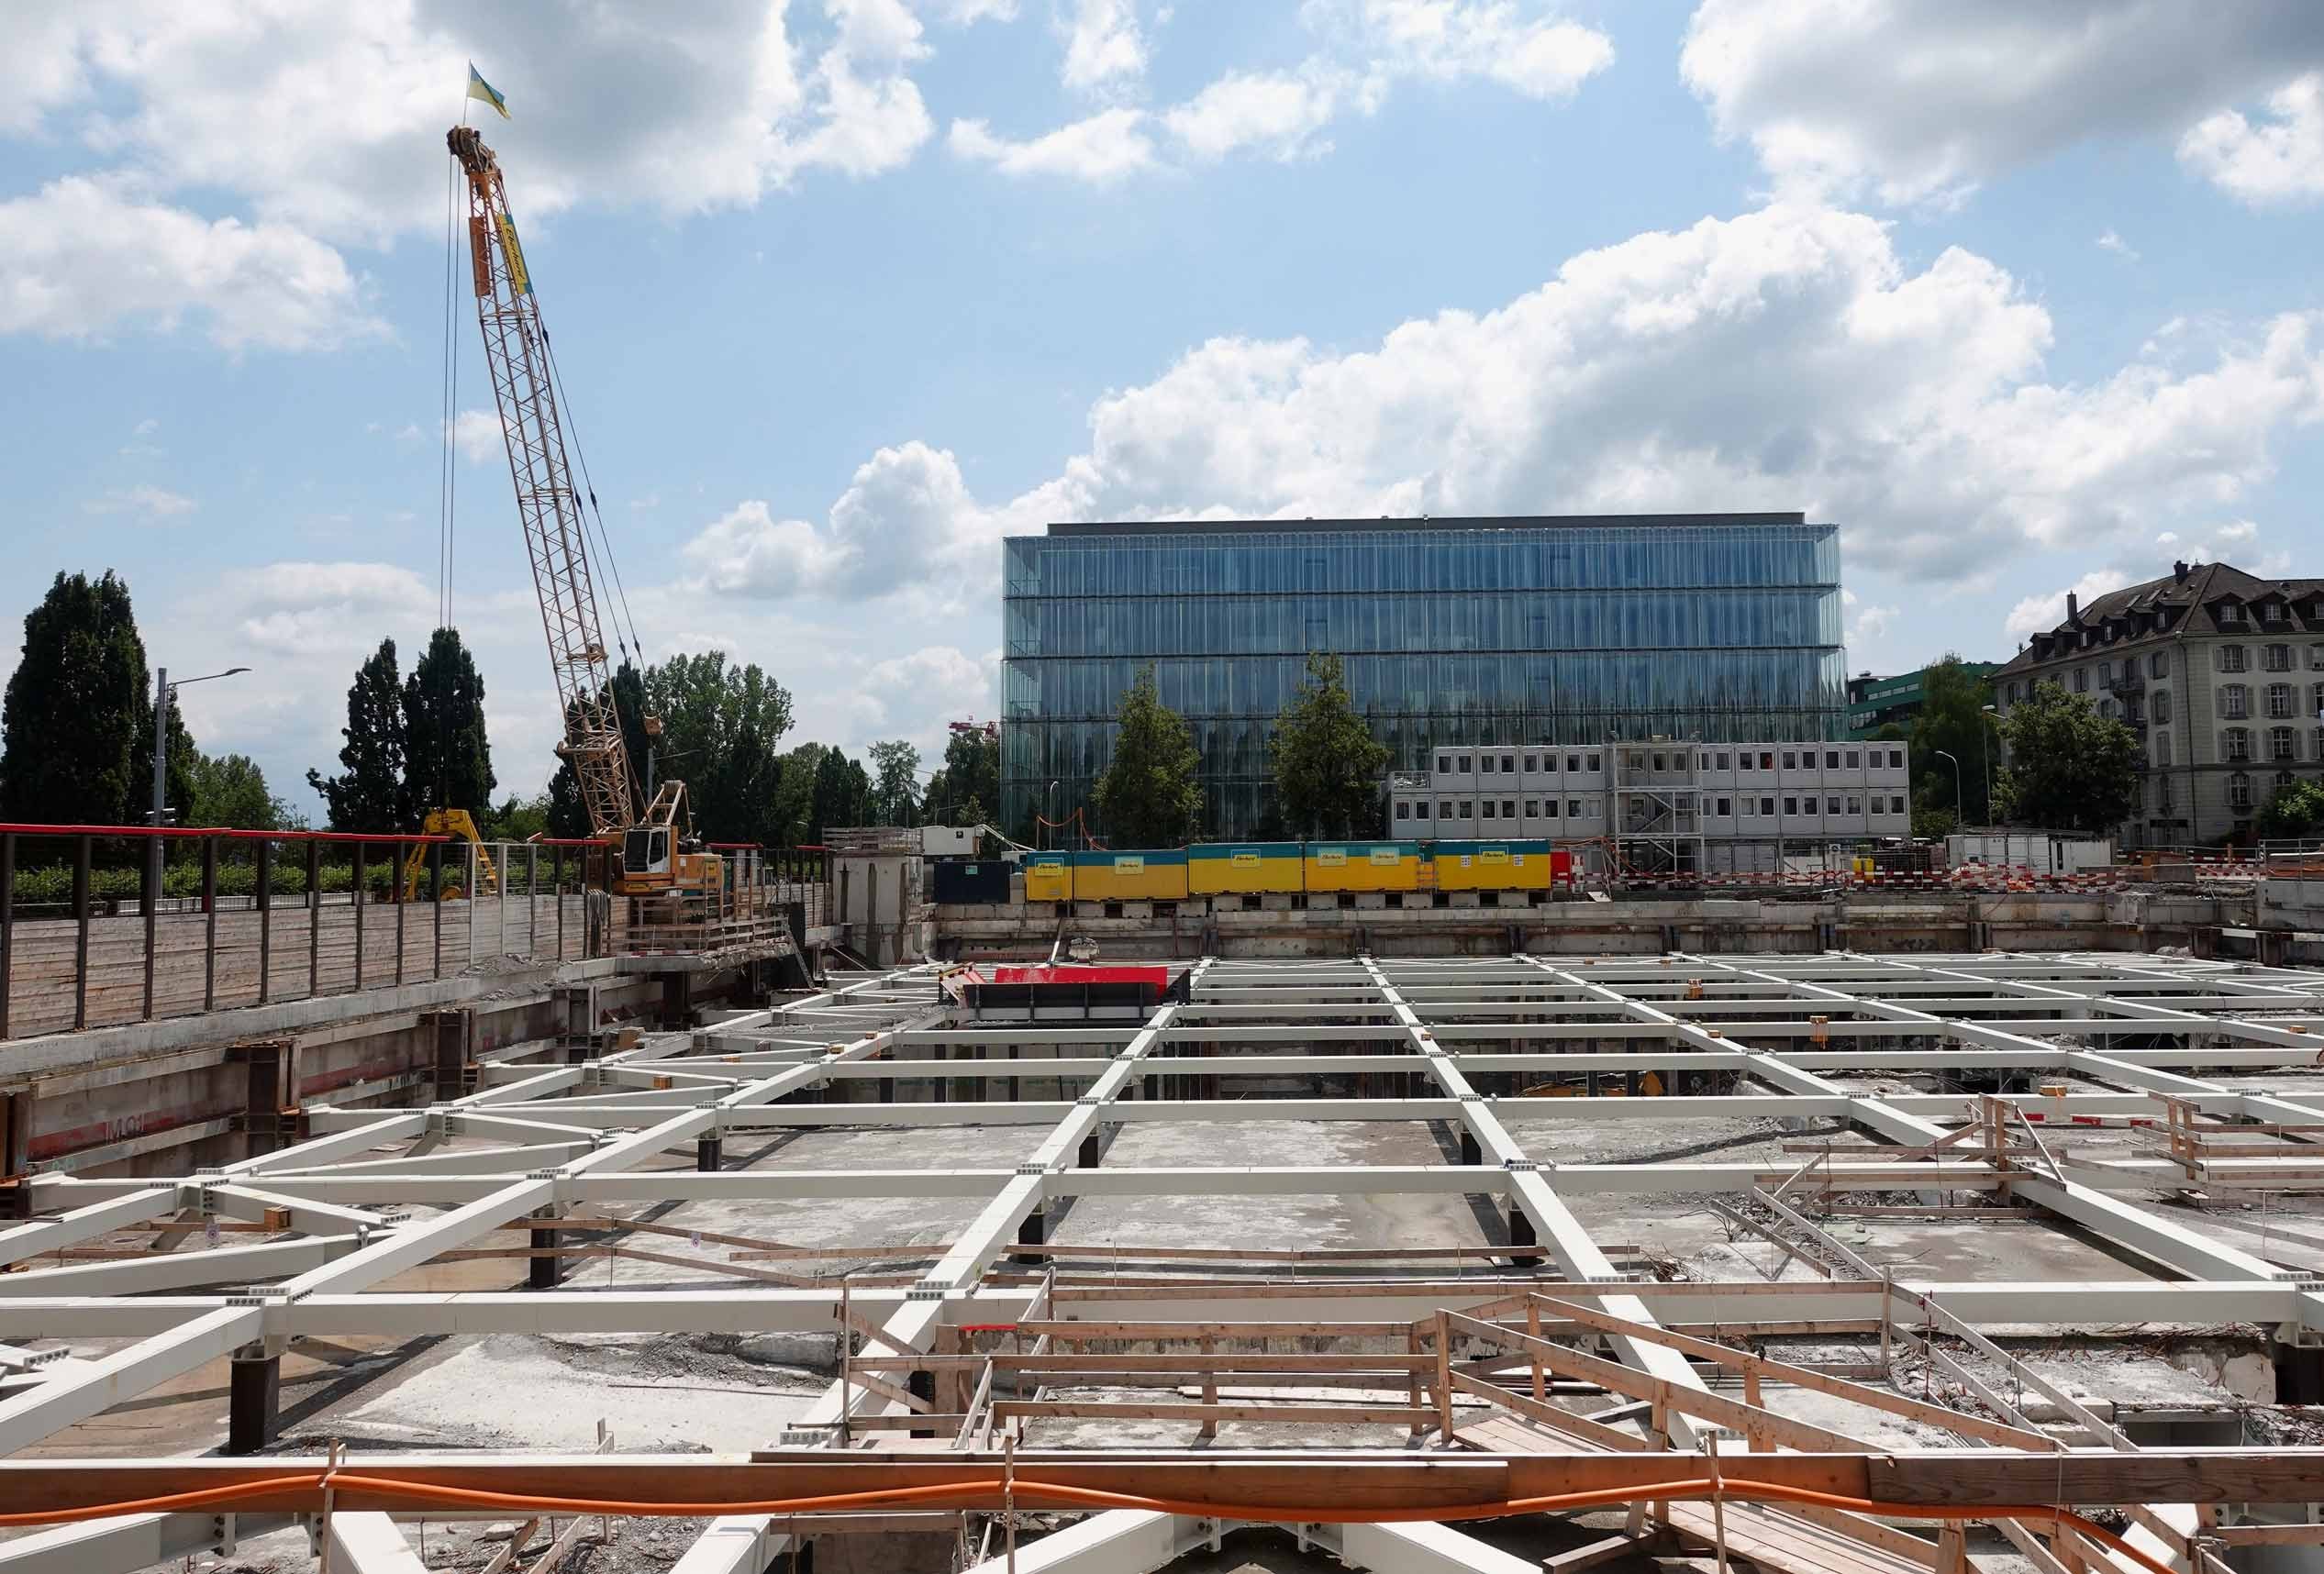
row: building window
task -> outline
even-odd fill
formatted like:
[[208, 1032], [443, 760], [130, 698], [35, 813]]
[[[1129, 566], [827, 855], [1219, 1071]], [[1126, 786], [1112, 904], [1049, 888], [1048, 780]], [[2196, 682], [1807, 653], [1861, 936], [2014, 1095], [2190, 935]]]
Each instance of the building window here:
[[1841, 801], [1837, 795], [1826, 798], [1826, 814], [1837, 816], [1841, 811]]
[[2275, 643], [2263, 647], [2263, 669], [2269, 671], [2288, 671], [2292, 669], [2291, 648], [2288, 644]]
[[2283, 620], [2285, 610], [2284, 604], [2279, 602], [2270, 602], [2263, 604], [2261, 610], [2262, 621], [2268, 623], [2276, 623]]
[[2288, 761], [2296, 759], [2294, 731], [2292, 727], [2285, 726], [2270, 728], [2270, 759], [2277, 761]]
[[2159, 768], [2169, 768], [2172, 764], [2172, 736], [2166, 732], [2159, 732], [2154, 736], [2153, 748], [2153, 762]]
[[2268, 685], [2266, 692], [2267, 715], [2274, 719], [2289, 719], [2294, 714], [2293, 687], [2286, 682]]
[[1773, 817], [1774, 812], [1774, 799], [1771, 796], [1762, 796], [1760, 801], [1760, 814], [1763, 816]]
[[2151, 695], [2151, 711], [2152, 722], [2159, 725], [2167, 724], [2171, 719], [2171, 697], [2169, 692], [2157, 690]]
[[1786, 796], [1784, 800], [1784, 812], [1785, 815], [1796, 815], [1798, 812], [1798, 799], [1794, 796]]
[[2109, 660], [2102, 660], [2098, 667], [2098, 684], [2103, 689], [2110, 687], [2113, 681], [2113, 663]]
[[2167, 676], [2169, 669], [2168, 652], [2155, 651], [2148, 657], [2148, 676], [2155, 678]]
[[1492, 819], [1496, 817], [1496, 804], [1494, 800], [1484, 800], [1483, 817], [1486, 819]]
[[1537, 771], [1539, 768], [1539, 756], [1532, 754], [1528, 754], [1525, 758], [1524, 770], [1529, 773]]
[[1543, 810], [1546, 817], [1554, 818], [1559, 816], [1560, 801], [1554, 798], [1543, 800]]
[[1502, 800], [1501, 804], [1502, 818], [1516, 818], [1517, 804], [1515, 800]]
[[2224, 672], [2240, 672], [2247, 670], [2247, 652], [2244, 647], [2238, 645], [2222, 645], [2215, 648], [2215, 670]]
[[1473, 801], [1464, 800], [1459, 803], [1459, 817], [1465, 819], [1473, 818]]
[[1494, 758], [1489, 755], [1480, 756], [1479, 774], [1489, 774], [1494, 772]]
[[2102, 717], [2111, 718], [2114, 714], [2114, 702], [2111, 698], [2098, 701], [2096, 706], [2096, 712]]
[[1852, 770], [1859, 768], [1860, 762], [1860, 751], [1854, 750], [1849, 750], [1846, 754], [1846, 768]]
[[2218, 621], [2224, 625], [2240, 625], [2242, 621], [2242, 608], [2240, 604], [2230, 602], [2221, 604], [2217, 610]]
[[1729, 771], [1729, 768], [1730, 754], [1726, 751], [1720, 751], [1716, 756], [1716, 770], [1721, 772]]
[[1851, 795], [1846, 801], [1847, 807], [1846, 812], [1851, 816], [1860, 815], [1862, 811], [1862, 803], [1859, 797]]
[[1448, 774], [1452, 770], [1451, 756], [1441, 754], [1437, 756], [1437, 761], [1436, 768], [1439, 772]]
[[1592, 772], [1597, 772], [1602, 769], [1601, 762], [1601, 756], [1597, 753], [1592, 752], [1586, 758], [1586, 769]]
[[1891, 769], [1902, 770], [1905, 766], [1905, 751], [1902, 748], [1890, 750], [1889, 762]]
[[1791, 770], [1796, 769], [1796, 751], [1785, 750], [1783, 756], [1783, 770]]
[[2088, 693], [2090, 674], [2089, 670], [2085, 668], [2075, 669], [2074, 675], [2074, 693]]
[[1581, 800], [1567, 800], [1567, 817], [1581, 817], [1583, 814], [1583, 804]]
[[1469, 773], [1472, 770], [1472, 756], [1463, 755], [1458, 758], [1457, 769], [1460, 773]]
[[1581, 769], [1580, 756], [1569, 753], [1565, 758], [1565, 770], [1569, 772], [1578, 772]]
[[2221, 759], [2228, 762], [2245, 762], [2251, 759], [2249, 732], [2246, 728], [2226, 728], [2222, 734]]
[[1907, 801], [1905, 796], [1901, 794], [1892, 795], [1891, 805], [1891, 813], [1903, 815], [1907, 811]]
[[2167, 776], [2154, 778], [2156, 809], [2159, 814], [2168, 815], [2172, 810], [2174, 805], [2174, 792], [2172, 779]]
[[1454, 804], [1452, 801], [1442, 801], [1439, 806], [1440, 816], [1447, 818], [1454, 817]]
[[1762, 751], [1759, 757], [1759, 768], [1764, 771], [1772, 771], [1774, 768], [1774, 754], [1771, 751]]
[[1828, 770], [1838, 770], [1840, 765], [1840, 752], [1835, 749], [1827, 751], [1825, 763]]
[[1730, 799], [1722, 797], [1716, 800], [1716, 815], [1722, 817], [1730, 815]]
[[1410, 816], [1410, 810], [1411, 806], [1407, 802], [1399, 801], [1396, 806], [1396, 818], [1400, 821], [1408, 820]]
[[2324, 671], [2324, 643], [2313, 643], [2308, 646], [2308, 668], [2313, 671]]
[[2142, 723], [2145, 719], [2144, 703], [2142, 697], [2135, 693], [2124, 698], [2123, 706], [2125, 720], [2134, 723]]
[[1415, 804], [1415, 817], [1421, 820], [1427, 820], [1430, 818], [1430, 804], [1427, 801], [1420, 801]]
[[1540, 816], [1540, 804], [1538, 800], [1526, 800], [1524, 813], [1528, 818]]
[[2248, 773], [2238, 771], [2231, 774], [2229, 781], [2228, 801], [2230, 808], [2248, 809], [2252, 804], [2252, 780]]
[[2220, 715], [2227, 719], [2244, 719], [2248, 715], [2248, 690], [2243, 684], [2222, 685], [2219, 691]]

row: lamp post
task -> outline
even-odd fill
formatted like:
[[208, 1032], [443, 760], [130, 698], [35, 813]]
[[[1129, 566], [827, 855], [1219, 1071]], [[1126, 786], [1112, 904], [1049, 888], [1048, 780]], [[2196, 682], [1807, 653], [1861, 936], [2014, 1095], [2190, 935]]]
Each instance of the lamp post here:
[[1956, 780], [1956, 816], [1958, 822], [1965, 817], [1965, 805], [1963, 795], [1961, 766], [1957, 757], [1947, 751], [1940, 749], [1934, 751], [1939, 757], [1947, 759], [1952, 762]]
[[1049, 848], [1051, 837], [1054, 829], [1054, 793], [1059, 784], [1058, 779], [1052, 779], [1049, 783], [1044, 794], [1043, 834], [1041, 840], [1044, 848]]
[[[177, 689], [186, 684], [238, 675], [250, 671], [246, 667], [236, 667], [221, 671], [170, 682], [165, 666], [156, 669], [155, 726], [151, 791], [151, 824], [158, 833], [167, 816], [165, 798], [168, 715]], [[149, 840], [147, 864], [147, 903], [157, 902], [161, 891], [161, 838], [157, 835]]]
[[1992, 725], [1998, 726], [1997, 711], [1996, 705], [1986, 704], [1981, 707], [1980, 719], [1980, 750], [1985, 782], [1985, 822], [1989, 825], [1993, 823], [1992, 811], [1993, 781], [1989, 748], [1986, 737], [1987, 717], [1993, 718]]

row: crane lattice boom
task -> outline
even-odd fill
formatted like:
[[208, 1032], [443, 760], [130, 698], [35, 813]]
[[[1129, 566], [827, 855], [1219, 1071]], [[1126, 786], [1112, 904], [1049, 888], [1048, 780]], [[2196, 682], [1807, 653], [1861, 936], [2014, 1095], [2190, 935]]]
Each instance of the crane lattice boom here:
[[595, 835], [620, 834], [639, 823], [628, 757], [613, 698], [612, 677], [587, 554], [584, 517], [573, 481], [546, 337], [495, 155], [473, 127], [452, 128], [448, 142], [467, 178], [473, 287], [486, 355], [565, 726], [562, 751], [573, 768]]

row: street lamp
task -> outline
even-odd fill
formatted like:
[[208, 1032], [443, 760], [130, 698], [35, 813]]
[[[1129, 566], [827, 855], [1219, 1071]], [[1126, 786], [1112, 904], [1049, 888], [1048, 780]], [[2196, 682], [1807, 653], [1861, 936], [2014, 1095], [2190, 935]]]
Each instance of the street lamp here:
[[1042, 845], [1045, 849], [1049, 845], [1049, 839], [1054, 830], [1054, 804], [1053, 796], [1060, 781], [1052, 778], [1044, 793], [1044, 804]]
[[[165, 667], [156, 669], [155, 728], [151, 793], [151, 822], [158, 834], [166, 817], [165, 795], [168, 713], [177, 689], [187, 684], [246, 673], [250, 669], [239, 666], [217, 672], [170, 682]], [[149, 841], [147, 864], [148, 904], [157, 902], [161, 891], [161, 838], [157, 835]]]
[[1938, 756], [1952, 761], [1956, 781], [1956, 815], [1957, 822], [1965, 818], [1965, 804], [1963, 799], [1962, 779], [1960, 763], [1957, 758], [1948, 751], [1939, 749], [1934, 751]]
[[1981, 706], [1980, 737], [1980, 750], [1985, 782], [1985, 824], [1993, 824], [1992, 807], [1993, 783], [1989, 750], [1986, 737], [1986, 717], [1994, 717], [1994, 725], [1997, 726], [1997, 709], [1993, 704]]

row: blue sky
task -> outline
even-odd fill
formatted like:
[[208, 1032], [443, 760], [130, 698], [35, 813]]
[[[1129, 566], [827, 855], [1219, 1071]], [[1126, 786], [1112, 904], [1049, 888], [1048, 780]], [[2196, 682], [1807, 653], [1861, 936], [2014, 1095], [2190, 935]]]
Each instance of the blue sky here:
[[[933, 753], [947, 719], [996, 711], [998, 536], [1065, 517], [1797, 508], [1843, 526], [1852, 668], [1899, 670], [1951, 648], [1997, 660], [2063, 602], [2200, 554], [2265, 572], [2324, 572], [2310, 500], [2323, 477], [2324, 338], [2316, 272], [2324, 175], [2324, 9], [2301, 1], [1962, 0], [1663, 0], [1556, 6], [1522, 1], [721, 0], [656, 20], [609, 6], [122, 3], [73, 7], [1, 3], [13, 48], [0, 65], [0, 493], [15, 570], [0, 585], [9, 633], [58, 570], [125, 572], [155, 657], [180, 671], [255, 669], [184, 696], [201, 744], [255, 755], [281, 792], [334, 760], [345, 685], [382, 634], [416, 648], [437, 609], [447, 127], [472, 57], [515, 114], [481, 121], [499, 153], [647, 654], [716, 647], [768, 668], [795, 693], [795, 741], [909, 737]], [[468, 302], [457, 313], [455, 618], [483, 660], [502, 784], [529, 792], [551, 768], [555, 709]]]

